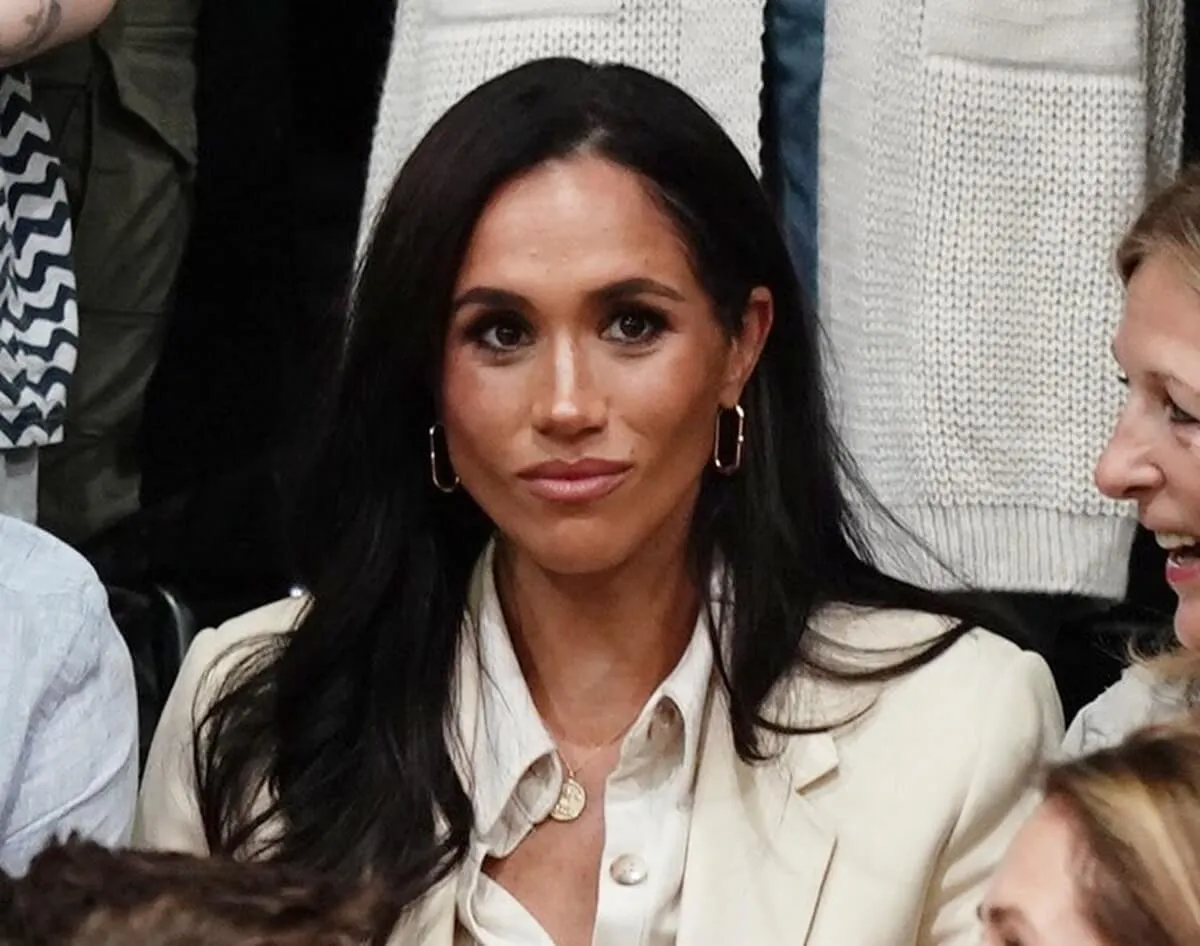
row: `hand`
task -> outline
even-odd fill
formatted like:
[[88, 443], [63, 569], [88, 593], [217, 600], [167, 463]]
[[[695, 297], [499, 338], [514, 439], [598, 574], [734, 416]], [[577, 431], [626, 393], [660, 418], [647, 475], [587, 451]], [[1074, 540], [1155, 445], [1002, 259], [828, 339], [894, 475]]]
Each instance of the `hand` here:
[[87, 34], [102, 22], [111, 10], [115, 0], [1, 0], [0, 5], [0, 68], [14, 66], [58, 45]]

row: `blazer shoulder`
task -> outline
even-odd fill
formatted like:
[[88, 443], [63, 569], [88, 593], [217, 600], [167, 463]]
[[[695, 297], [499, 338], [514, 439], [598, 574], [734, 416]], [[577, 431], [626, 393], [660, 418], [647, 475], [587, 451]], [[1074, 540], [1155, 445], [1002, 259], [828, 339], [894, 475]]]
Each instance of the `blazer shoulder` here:
[[304, 596], [278, 600], [239, 615], [224, 622], [211, 630], [214, 638], [231, 643], [266, 634], [284, 633], [293, 630], [308, 608], [309, 599]]
[[[851, 682], [823, 679], [818, 675], [801, 673], [790, 688], [796, 697], [806, 693], [803, 703], [829, 713], [851, 717], [875, 702], [886, 704], [889, 715], [903, 715], [908, 709], [919, 714], [949, 712], [959, 717], [987, 715], [999, 697], [1025, 708], [1049, 732], [1062, 730], [1061, 706], [1050, 671], [1041, 657], [983, 628], [974, 628], [961, 635], [947, 649], [907, 672], [881, 682]], [[810, 659], [846, 672], [848, 676], [866, 671], [883, 670], [916, 655], [954, 627], [954, 619], [923, 612], [838, 606], [825, 610], [814, 623]]]
[[228, 657], [244, 652], [245, 647], [260, 639], [264, 640], [294, 630], [307, 609], [307, 598], [289, 598], [273, 602], [232, 618], [215, 627], [200, 631], [188, 649], [180, 675], [182, 681], [191, 676], [198, 677], [203, 674], [221, 673], [227, 670]]
[[[898, 609], [875, 609], [844, 605], [833, 605], [821, 612], [813, 623], [811, 645], [814, 655], [824, 655], [853, 667], [860, 664], [863, 668], [885, 666], [907, 656], [913, 656], [953, 630], [957, 619], [933, 613]], [[994, 667], [996, 661], [1004, 663], [1028, 653], [1015, 644], [984, 628], [973, 628], [965, 633], [932, 664], [949, 656], [950, 662], [966, 664], [985, 660]]]
[[197, 727], [247, 648], [293, 629], [303, 614], [308, 602], [303, 598], [278, 601], [246, 613], [198, 634], [189, 648], [162, 711], [147, 758], [141, 786], [133, 834], [136, 845], [205, 854], [208, 847], [197, 798], [195, 742]]

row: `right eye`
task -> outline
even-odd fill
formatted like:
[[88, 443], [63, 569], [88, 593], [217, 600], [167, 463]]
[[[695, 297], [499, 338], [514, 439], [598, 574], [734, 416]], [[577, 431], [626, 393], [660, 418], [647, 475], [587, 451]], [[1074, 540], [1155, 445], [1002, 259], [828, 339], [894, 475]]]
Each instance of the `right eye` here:
[[494, 313], [482, 317], [471, 326], [469, 333], [472, 340], [481, 347], [497, 353], [511, 353], [529, 342], [530, 332], [524, 320], [513, 314]]

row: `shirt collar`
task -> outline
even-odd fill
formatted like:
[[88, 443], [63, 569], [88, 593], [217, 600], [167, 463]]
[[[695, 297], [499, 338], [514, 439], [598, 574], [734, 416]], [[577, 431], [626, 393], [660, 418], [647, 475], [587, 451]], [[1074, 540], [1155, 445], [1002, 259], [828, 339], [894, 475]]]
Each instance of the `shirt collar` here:
[[[555, 801], [563, 773], [554, 742], [541, 720], [516, 657], [495, 586], [493, 542], [481, 557], [476, 574], [474, 603], [465, 636], [464, 658], [475, 662], [474, 672], [462, 676], [477, 683], [474, 718], [468, 732], [460, 728], [463, 775], [474, 806], [476, 835], [485, 838], [492, 836], [502, 819], [534, 824], [544, 820]], [[647, 702], [626, 738], [625, 747], [654, 744], [661, 709], [669, 702], [683, 722], [683, 739], [674, 752], [682, 750], [679, 760], [690, 775], [685, 784], [690, 791], [698, 758], [700, 737], [710, 689], [713, 660], [707, 613], [702, 609], [691, 640], [680, 661]]]
[[[531, 809], [524, 812], [530, 820], [541, 821], [553, 803], [553, 798], [518, 797], [515, 793], [522, 776], [532, 768], [555, 770], [559, 767], [555, 744], [546, 729], [534, 704], [513, 648], [495, 585], [492, 549], [490, 545], [483, 559], [482, 589], [474, 629], [479, 667], [479, 699], [478, 722], [470, 761], [473, 775], [476, 830], [483, 836], [491, 832], [511, 799]], [[539, 780], [546, 785], [556, 778]]]

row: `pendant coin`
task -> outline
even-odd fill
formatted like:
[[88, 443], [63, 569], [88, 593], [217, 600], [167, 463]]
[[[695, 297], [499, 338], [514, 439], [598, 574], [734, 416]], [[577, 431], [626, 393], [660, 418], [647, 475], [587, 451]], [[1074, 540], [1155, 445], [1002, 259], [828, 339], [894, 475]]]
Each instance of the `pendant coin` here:
[[559, 822], [570, 822], [575, 820], [582, 814], [587, 802], [587, 793], [583, 786], [571, 776], [564, 778], [555, 804], [549, 815], [552, 819]]

